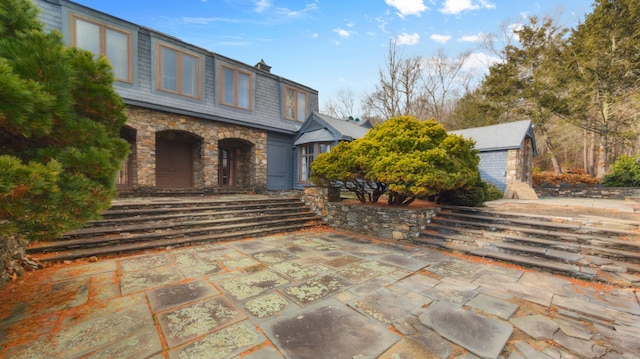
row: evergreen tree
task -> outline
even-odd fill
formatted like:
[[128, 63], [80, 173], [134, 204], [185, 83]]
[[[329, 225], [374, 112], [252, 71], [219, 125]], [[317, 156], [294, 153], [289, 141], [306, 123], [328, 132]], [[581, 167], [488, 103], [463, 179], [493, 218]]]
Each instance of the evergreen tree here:
[[573, 83], [571, 90], [573, 98], [574, 123], [599, 137], [599, 149], [596, 175], [601, 178], [606, 174], [608, 165], [612, 162], [611, 149], [615, 143], [623, 143], [633, 137], [637, 137], [637, 120], [640, 109], [640, 41], [640, 0], [597, 0], [594, 4], [594, 11], [571, 33], [569, 50], [567, 58], [568, 64], [566, 74], [571, 74]]
[[5, 0], [0, 3], [0, 234], [8, 235], [19, 234], [30, 240], [52, 239], [97, 217], [99, 213], [109, 207], [111, 198], [115, 195], [115, 178], [128, 151], [128, 144], [119, 138], [119, 130], [126, 120], [124, 103], [112, 87], [114, 79], [109, 61], [103, 57], [96, 58], [89, 52], [64, 46], [61, 34], [56, 31], [46, 34], [38, 20], [38, 11], [29, 0]]
[[369, 131], [367, 135], [348, 144], [341, 144], [326, 154], [319, 156], [312, 164], [313, 177], [317, 180], [343, 182], [347, 181], [362, 186], [377, 199], [388, 187], [388, 204], [401, 206], [408, 205], [419, 197], [434, 195], [450, 190], [463, 187], [476, 182], [480, 179], [478, 168], [479, 160], [477, 151], [473, 149], [474, 143], [459, 136], [447, 134], [443, 126], [432, 120], [422, 121], [410, 116], [399, 116], [388, 120]]

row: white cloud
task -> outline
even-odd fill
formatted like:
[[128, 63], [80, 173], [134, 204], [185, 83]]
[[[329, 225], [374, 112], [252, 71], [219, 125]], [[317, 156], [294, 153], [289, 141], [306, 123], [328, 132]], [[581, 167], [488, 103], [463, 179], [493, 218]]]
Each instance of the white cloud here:
[[190, 24], [202, 25], [206, 25], [212, 23], [218, 22], [231, 23], [238, 23], [242, 21], [235, 19], [230, 18], [210, 17], [183, 17], [179, 19], [179, 22]]
[[317, 3], [308, 3], [303, 9], [299, 10], [291, 10], [287, 8], [282, 7], [276, 9], [276, 12], [280, 15], [293, 18], [301, 17], [310, 12], [318, 9], [318, 7]]
[[346, 26], [350, 28], [354, 27], [356, 25], [351, 21], [350, 21], [346, 23]]
[[439, 11], [446, 14], [456, 15], [466, 11], [470, 11], [480, 9], [482, 8], [487, 9], [491, 9], [495, 8], [495, 4], [491, 3], [486, 0], [446, 0], [444, 6]]
[[270, 0], [257, 0], [256, 3], [255, 11], [259, 13], [264, 11], [270, 7], [271, 7], [272, 4], [271, 4]]
[[399, 45], [415, 45], [419, 43], [420, 39], [420, 35], [417, 33], [409, 34], [405, 32], [401, 34], [397, 37], [396, 42]]
[[314, 39], [319, 37], [319, 34], [318, 33], [314, 33], [310, 36], [313, 38], [314, 38]]
[[337, 28], [332, 31], [336, 32], [340, 37], [344, 38], [347, 38], [351, 36], [352, 33], [350, 31], [339, 28]]
[[398, 16], [403, 17], [409, 15], [414, 15], [419, 16], [424, 11], [428, 10], [428, 7], [424, 4], [423, 0], [385, 0], [385, 3], [390, 6], [395, 7], [398, 11]]
[[478, 52], [474, 52], [469, 55], [464, 64], [463, 68], [470, 70], [478, 70], [482, 72], [487, 71], [490, 66], [501, 61], [501, 59], [495, 56], [488, 55], [484, 53]]
[[465, 35], [459, 38], [458, 41], [459, 42], [478, 42], [482, 41], [485, 36], [482, 32], [474, 35]]
[[434, 34], [430, 36], [430, 39], [434, 41], [442, 44], [446, 44], [451, 38], [451, 36], [449, 35]]

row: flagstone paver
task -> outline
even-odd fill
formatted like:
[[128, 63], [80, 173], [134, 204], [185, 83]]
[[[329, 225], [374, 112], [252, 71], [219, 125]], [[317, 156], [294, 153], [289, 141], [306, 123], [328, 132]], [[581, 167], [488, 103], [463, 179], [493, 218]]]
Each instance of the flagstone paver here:
[[340, 359], [365, 358], [374, 358], [380, 355], [401, 338], [378, 322], [367, 318], [345, 307], [342, 303], [329, 299], [301, 309], [296, 315], [278, 320], [265, 326], [265, 332], [288, 358], [305, 359], [315, 359], [319, 357]]
[[511, 319], [510, 322], [528, 335], [537, 340], [541, 340], [552, 339], [554, 335], [561, 326], [555, 321], [541, 314], [534, 314], [536, 315], [525, 316]]
[[227, 299], [223, 297], [215, 297], [186, 306], [166, 313], [162, 313], [158, 316], [158, 320], [161, 326], [166, 339], [170, 347], [172, 347], [189, 341], [195, 338], [206, 334], [226, 325], [237, 322], [245, 318], [245, 315]]
[[266, 237], [176, 249], [43, 270], [33, 296], [13, 300], [13, 292], [0, 290], [5, 316], [0, 319], [0, 358], [164, 358], [292, 359], [365, 358], [391, 359], [436, 358], [472, 359], [477, 358], [640, 358], [640, 299], [632, 288], [610, 287], [494, 263], [473, 261], [460, 256], [405, 243], [382, 241], [354, 234], [326, 231], [317, 233], [306, 231]]
[[475, 297], [469, 301], [465, 303], [465, 305], [473, 308], [478, 309], [484, 312], [495, 315], [500, 318], [507, 320], [518, 310], [519, 306], [515, 304], [511, 303], [489, 296], [482, 294], [480, 294]]
[[208, 297], [220, 294], [220, 292], [205, 280], [201, 279], [195, 281], [168, 286], [148, 291], [147, 294], [151, 307], [154, 312], [158, 312], [199, 300]]
[[513, 328], [507, 323], [487, 318], [461, 308], [452, 302], [441, 301], [430, 305], [426, 312], [420, 316], [420, 321], [437, 332], [444, 337], [483, 358], [497, 358], [511, 335]]

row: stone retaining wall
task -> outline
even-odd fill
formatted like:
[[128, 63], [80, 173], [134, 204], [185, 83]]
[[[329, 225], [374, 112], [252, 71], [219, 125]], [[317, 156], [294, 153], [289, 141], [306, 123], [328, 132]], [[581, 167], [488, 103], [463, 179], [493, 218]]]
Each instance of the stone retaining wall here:
[[335, 229], [349, 231], [382, 238], [401, 240], [411, 240], [418, 237], [429, 221], [436, 214], [436, 208], [420, 208], [383, 206], [341, 202], [329, 202], [328, 189], [320, 187], [306, 187], [302, 199], [308, 206], [324, 219], [325, 223]]
[[5, 283], [20, 276], [25, 272], [21, 264], [21, 263], [25, 256], [26, 242], [17, 236], [6, 236], [2, 235], [0, 238], [0, 287]]
[[640, 188], [628, 187], [622, 187], [582, 186], [546, 186], [544, 185], [535, 187], [534, 190], [539, 197], [551, 197], [584, 198], [620, 199], [624, 199], [627, 197], [635, 197], [640, 196]]

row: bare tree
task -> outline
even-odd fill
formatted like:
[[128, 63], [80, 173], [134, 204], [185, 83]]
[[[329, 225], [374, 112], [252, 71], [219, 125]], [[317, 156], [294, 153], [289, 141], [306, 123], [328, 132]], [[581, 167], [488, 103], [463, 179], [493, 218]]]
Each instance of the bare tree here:
[[469, 57], [469, 53], [465, 53], [454, 59], [449, 58], [445, 55], [444, 50], [439, 50], [433, 57], [425, 58], [420, 56], [410, 57], [404, 57], [392, 40], [389, 47], [387, 60], [384, 67], [379, 69], [379, 81], [372, 92], [365, 96], [362, 105], [367, 117], [387, 119], [393, 117], [405, 115], [410, 115], [423, 119], [433, 118], [441, 122], [447, 122], [452, 111], [455, 101], [465, 93], [473, 76], [473, 72], [465, 70], [464, 65]]
[[425, 60], [420, 97], [420, 105], [424, 118], [433, 118], [444, 124], [448, 124], [450, 120], [455, 104], [456, 100], [460, 98], [468, 91], [470, 83], [475, 74], [470, 70], [465, 70], [464, 66], [471, 53], [467, 51], [456, 58], [448, 58], [445, 53], [441, 48], [436, 55]]
[[351, 89], [340, 89], [335, 96], [331, 98], [324, 104], [322, 112], [327, 115], [338, 118], [344, 118], [355, 115], [354, 111], [355, 101], [355, 95]]
[[402, 109], [401, 104], [407, 102], [402, 99], [400, 87], [402, 73], [401, 69], [402, 63], [402, 54], [398, 51], [396, 43], [392, 40], [389, 45], [388, 56], [384, 68], [379, 68], [379, 82], [372, 93], [365, 96], [362, 105], [364, 112], [367, 117], [381, 117], [386, 119], [402, 115], [407, 114], [407, 109]]

